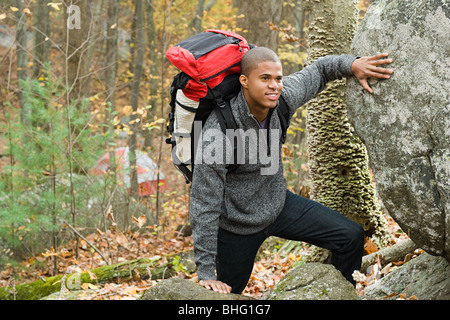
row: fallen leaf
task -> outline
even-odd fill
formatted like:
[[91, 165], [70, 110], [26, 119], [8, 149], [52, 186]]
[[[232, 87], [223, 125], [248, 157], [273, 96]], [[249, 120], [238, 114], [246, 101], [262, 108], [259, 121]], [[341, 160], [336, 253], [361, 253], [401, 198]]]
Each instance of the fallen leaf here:
[[106, 218], [110, 220], [112, 222], [113, 226], [116, 226], [117, 224], [115, 221], [112, 208], [112, 205], [110, 205], [107, 210], [106, 215], [105, 213]]
[[128, 295], [133, 295], [137, 294], [137, 292], [136, 287], [132, 286], [133, 287], [127, 287], [122, 290], [122, 293]]
[[97, 279], [97, 276], [93, 273], [90, 271], [88, 271], [88, 272], [90, 279], [90, 280], [94, 280]]
[[133, 215], [132, 220], [132, 221], [138, 225], [140, 229], [141, 227], [142, 229], [142, 226], [146, 223], [147, 219], [145, 215], [142, 215], [138, 218], [134, 217]]
[[366, 254], [370, 254], [378, 251], [378, 248], [376, 244], [368, 237], [367, 238], [366, 236], [364, 245], [364, 249], [366, 253]]
[[127, 247], [128, 245], [128, 240], [126, 236], [122, 233], [121, 232], [116, 235], [116, 241], [121, 245], [124, 247]]
[[90, 289], [95, 290], [99, 289], [99, 287], [93, 284], [89, 283], [84, 283], [80, 286], [85, 290], [86, 290]]

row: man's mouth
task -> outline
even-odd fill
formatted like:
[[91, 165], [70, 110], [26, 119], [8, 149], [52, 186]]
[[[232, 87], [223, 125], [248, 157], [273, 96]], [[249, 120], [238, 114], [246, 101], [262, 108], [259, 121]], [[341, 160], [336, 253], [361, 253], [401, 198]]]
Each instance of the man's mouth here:
[[266, 93], [266, 95], [269, 100], [273, 100], [274, 101], [278, 99], [279, 94], [276, 92], [272, 93]]

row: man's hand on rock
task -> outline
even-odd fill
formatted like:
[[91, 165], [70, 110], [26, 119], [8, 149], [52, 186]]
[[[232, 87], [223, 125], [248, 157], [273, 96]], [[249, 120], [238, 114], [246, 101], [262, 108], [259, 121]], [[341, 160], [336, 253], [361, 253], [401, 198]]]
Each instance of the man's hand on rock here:
[[392, 69], [384, 68], [378, 66], [385, 64], [391, 63], [394, 61], [391, 59], [380, 59], [387, 57], [389, 53], [382, 53], [377, 55], [369, 57], [362, 57], [354, 61], [351, 66], [351, 70], [353, 74], [358, 80], [365, 90], [373, 94], [373, 92], [368, 83], [368, 78], [389, 79], [390, 75], [395, 71]]
[[200, 279], [199, 284], [207, 289], [213, 290], [213, 291], [221, 293], [230, 293], [231, 291], [231, 287], [224, 283], [220, 281], [212, 280], [201, 280]]

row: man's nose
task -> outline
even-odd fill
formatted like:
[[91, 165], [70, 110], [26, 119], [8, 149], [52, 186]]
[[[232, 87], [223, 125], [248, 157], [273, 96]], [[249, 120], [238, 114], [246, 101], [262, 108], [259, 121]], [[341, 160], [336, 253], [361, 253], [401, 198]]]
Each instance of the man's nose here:
[[274, 89], [278, 89], [279, 85], [278, 81], [275, 79], [271, 79], [269, 82], [268, 86], [270, 87], [268, 88]]

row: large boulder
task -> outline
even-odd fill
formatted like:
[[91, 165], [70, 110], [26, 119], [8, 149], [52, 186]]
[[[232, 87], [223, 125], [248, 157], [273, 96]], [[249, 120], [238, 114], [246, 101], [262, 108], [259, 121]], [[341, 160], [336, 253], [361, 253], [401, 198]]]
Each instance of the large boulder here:
[[179, 278], [171, 278], [169, 279], [163, 280], [152, 287], [143, 294], [140, 300], [253, 300], [253, 298], [247, 296], [235, 294], [223, 294], [206, 289], [202, 287], [198, 284], [188, 280]]
[[315, 263], [307, 263], [289, 271], [270, 293], [262, 298], [270, 300], [356, 300], [357, 296], [353, 285], [345, 279], [343, 275], [333, 266], [329, 264]]
[[433, 255], [444, 256], [450, 262], [450, 71], [450, 0], [379, 0], [372, 4], [360, 25], [352, 43], [351, 53], [357, 56], [368, 56], [387, 51], [395, 62], [389, 66], [394, 68], [394, 73], [390, 80], [369, 81], [375, 93], [366, 93], [354, 78], [348, 80], [347, 99], [349, 118], [357, 134], [365, 143], [381, 199], [392, 217], [417, 245]]

